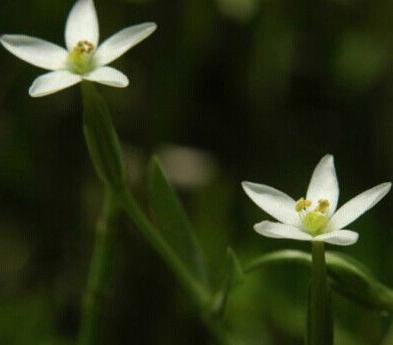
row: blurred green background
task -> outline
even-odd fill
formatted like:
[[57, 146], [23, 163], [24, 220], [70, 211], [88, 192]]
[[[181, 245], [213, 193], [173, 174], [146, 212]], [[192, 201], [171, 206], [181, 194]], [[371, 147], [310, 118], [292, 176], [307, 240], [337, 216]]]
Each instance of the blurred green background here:
[[[213, 272], [211, 280], [218, 287], [223, 274], [226, 246], [232, 246], [244, 262], [274, 249], [293, 248], [309, 250], [307, 243], [262, 238], [252, 230], [253, 223], [270, 218], [254, 205], [240, 189], [240, 181], [247, 180], [273, 185], [296, 198], [304, 196], [313, 167], [325, 153], [334, 153], [341, 191], [341, 204], [356, 194], [383, 181], [393, 180], [393, 102], [392, 37], [393, 3], [389, 1], [353, 0], [296, 1], [274, 0], [96, 0], [102, 39], [127, 26], [145, 21], [156, 21], [159, 28], [152, 36], [113, 64], [131, 78], [127, 89], [99, 88], [109, 103], [123, 145], [133, 189], [142, 202], [146, 201], [145, 167], [150, 154], [158, 153], [168, 175], [183, 201]], [[26, 91], [34, 78], [44, 72], [17, 59], [3, 49], [0, 53], [1, 72], [0, 107], [0, 343], [10, 345], [53, 345], [74, 344], [78, 333], [82, 292], [85, 286], [94, 233], [94, 225], [100, 211], [102, 187], [94, 174], [82, 136], [80, 92], [78, 86], [41, 99], [31, 99]], [[124, 218], [119, 227], [112, 278], [103, 301], [106, 311], [101, 334], [102, 344], [215, 344], [172, 274], [130, 223]], [[225, 319], [233, 338], [243, 344], [294, 345], [303, 343], [309, 270], [289, 264], [253, 273], [230, 297]], [[393, 286], [393, 235], [391, 219], [393, 199], [391, 193], [374, 209], [350, 227], [361, 234], [358, 244], [342, 249], [365, 264], [386, 284]], [[29, 34], [63, 45], [64, 24], [73, 0], [1, 0], [0, 5], [0, 32]], [[385, 337], [391, 317], [366, 309], [334, 294], [336, 345], [393, 344]]]

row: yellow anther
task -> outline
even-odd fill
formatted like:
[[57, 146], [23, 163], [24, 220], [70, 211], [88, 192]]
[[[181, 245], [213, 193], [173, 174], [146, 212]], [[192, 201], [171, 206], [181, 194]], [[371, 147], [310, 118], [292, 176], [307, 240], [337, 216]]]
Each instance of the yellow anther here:
[[83, 41], [79, 41], [75, 47], [74, 46], [73, 52], [84, 54], [82, 53], [90, 54], [94, 49], [94, 45], [90, 42], [85, 40]]
[[295, 206], [295, 210], [298, 212], [302, 211], [311, 206], [312, 202], [309, 200], [305, 199], [302, 197], [296, 202]]
[[326, 199], [321, 199], [318, 201], [318, 205], [315, 210], [317, 212], [323, 213], [323, 214], [327, 213], [328, 209], [329, 209], [330, 205], [329, 201]]

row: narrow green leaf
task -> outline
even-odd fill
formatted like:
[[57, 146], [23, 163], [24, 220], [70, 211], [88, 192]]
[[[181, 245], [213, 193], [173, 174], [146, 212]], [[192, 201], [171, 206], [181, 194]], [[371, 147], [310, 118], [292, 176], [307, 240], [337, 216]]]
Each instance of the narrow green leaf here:
[[[334, 252], [326, 252], [326, 259], [328, 273], [332, 287], [335, 291], [352, 300], [368, 308], [393, 313], [393, 290], [380, 282], [360, 263], [349, 256]], [[266, 254], [253, 261], [245, 268], [245, 272], [250, 272], [263, 267], [267, 265], [294, 262], [309, 266], [311, 263], [311, 255], [302, 251], [294, 250], [284, 250]]]
[[81, 84], [83, 105], [83, 126], [86, 141], [93, 164], [100, 179], [114, 190], [119, 190], [125, 188], [126, 182], [126, 175], [123, 160], [121, 146], [116, 132], [113, 127], [109, 109], [106, 102], [98, 92], [93, 84], [89, 82], [84, 82]]
[[380, 311], [393, 312], [393, 290], [382, 283], [378, 280], [360, 263], [348, 256], [340, 253], [329, 253], [327, 258], [328, 262], [328, 267], [329, 273], [332, 279], [332, 285], [335, 290], [345, 296], [368, 308], [378, 310]]
[[236, 254], [232, 248], [228, 247], [227, 252], [227, 269], [228, 273], [227, 273], [230, 280], [232, 286], [242, 283], [244, 279], [244, 272], [240, 262]]
[[166, 240], [186, 266], [196, 277], [202, 281], [206, 281], [206, 269], [201, 250], [197, 242], [190, 223], [183, 207], [179, 201], [174, 191], [168, 182], [160, 166], [158, 159], [153, 157], [150, 162], [148, 167], [149, 189], [149, 195], [151, 208], [158, 227], [161, 231], [162, 236]]
[[243, 282], [244, 278], [244, 273], [240, 263], [235, 252], [229, 246], [227, 249], [227, 257], [224, 277], [222, 287], [216, 296], [213, 307], [213, 314], [219, 316], [223, 314], [231, 288]]

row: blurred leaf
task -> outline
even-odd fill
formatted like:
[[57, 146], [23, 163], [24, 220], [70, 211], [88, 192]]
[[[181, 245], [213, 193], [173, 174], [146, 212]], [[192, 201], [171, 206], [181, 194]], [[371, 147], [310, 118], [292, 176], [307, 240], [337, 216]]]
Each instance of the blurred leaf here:
[[257, 11], [258, 7], [258, 0], [216, 0], [219, 11], [224, 15], [239, 21], [248, 21], [254, 16]]
[[343, 295], [354, 300], [366, 307], [382, 311], [393, 312], [393, 290], [380, 282], [360, 263], [347, 255], [339, 253], [327, 253], [328, 272], [332, 279], [332, 285], [334, 289]]
[[214, 313], [220, 315], [223, 313], [228, 297], [228, 295], [232, 287], [243, 282], [244, 277], [244, 273], [240, 263], [235, 252], [229, 247], [227, 250], [227, 259], [226, 270], [225, 274], [222, 288], [217, 295], [216, 300], [213, 307]]
[[386, 48], [383, 43], [375, 37], [370, 36], [370, 34], [362, 32], [350, 32], [342, 35], [340, 44], [339, 45], [335, 62], [335, 71], [337, 81], [341, 84], [343, 83], [349, 87], [364, 88], [368, 87], [377, 81], [386, 68], [388, 59], [388, 53]]
[[82, 82], [81, 85], [84, 111], [83, 116], [84, 133], [90, 156], [98, 176], [102, 181], [110, 186], [114, 190], [122, 189], [126, 184], [126, 175], [124, 166], [121, 146], [116, 132], [112, 123], [110, 111], [104, 98], [98, 92], [94, 85], [89, 82]]
[[15, 345], [24, 344], [39, 345], [45, 342], [45, 340], [54, 337], [54, 318], [53, 311], [47, 298], [46, 294], [43, 292], [29, 295], [24, 298], [20, 298], [17, 300], [4, 300], [0, 301], [1, 308], [0, 319], [0, 343], [3, 344]]
[[205, 265], [200, 248], [197, 242], [190, 223], [186, 214], [174, 191], [168, 182], [160, 166], [158, 159], [154, 157], [150, 161], [148, 170], [149, 184], [149, 190], [150, 204], [158, 226], [164, 238], [183, 262], [191, 271], [197, 277], [202, 281], [206, 281], [206, 272]]
[[228, 264], [228, 276], [232, 285], [236, 285], [242, 282], [244, 278], [244, 273], [239, 260], [236, 254], [233, 250], [233, 249], [229, 247], [227, 251]]
[[[328, 274], [331, 279], [331, 283], [334, 290], [352, 300], [360, 304], [369, 308], [381, 311], [393, 312], [393, 290], [383, 284], [373, 277], [363, 265], [349, 256], [334, 252], [327, 252], [326, 255]], [[302, 251], [294, 250], [283, 250], [267, 254], [260, 257], [252, 262], [246, 267], [245, 272], [250, 272], [269, 264], [295, 262], [309, 266], [311, 263], [311, 255]]]

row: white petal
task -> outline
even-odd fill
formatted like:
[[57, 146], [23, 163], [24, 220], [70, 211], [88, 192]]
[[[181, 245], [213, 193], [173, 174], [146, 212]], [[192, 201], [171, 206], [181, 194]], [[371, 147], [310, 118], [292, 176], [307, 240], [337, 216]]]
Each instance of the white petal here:
[[66, 64], [68, 54], [66, 50], [59, 46], [41, 39], [36, 38], [24, 35], [1, 35], [0, 40], [1, 44], [10, 52], [19, 58], [35, 66], [49, 70], [55, 70], [64, 68]]
[[99, 37], [99, 29], [97, 16], [93, 0], [78, 0], [72, 8], [66, 21], [65, 36], [66, 45], [69, 51], [73, 49], [79, 41], [86, 40], [93, 44], [97, 48]]
[[105, 66], [104, 67], [100, 67], [89, 73], [83, 76], [83, 79], [100, 83], [106, 85], [114, 87], [118, 87], [120, 88], [128, 86], [129, 82], [127, 77], [121, 72], [111, 67]]
[[300, 222], [298, 215], [295, 210], [295, 200], [294, 200], [286, 194], [276, 189], [266, 185], [249, 182], [242, 182], [242, 186], [245, 192], [254, 202], [267, 213], [275, 218], [280, 221], [287, 224], [298, 225]]
[[95, 55], [95, 62], [99, 65], [105, 65], [110, 63], [122, 55], [131, 48], [146, 38], [156, 30], [157, 26], [155, 23], [145, 23], [136, 25], [126, 28], [122, 30], [110, 37], [101, 44], [98, 48]]
[[358, 233], [355, 232], [350, 230], [337, 230], [331, 232], [320, 235], [313, 238], [313, 240], [326, 242], [332, 244], [343, 246], [347, 246], [356, 243], [359, 237]]
[[290, 239], [306, 241], [310, 241], [314, 238], [309, 234], [304, 232], [297, 228], [290, 225], [279, 223], [272, 222], [268, 221], [264, 221], [254, 225], [254, 230], [258, 233], [264, 236], [272, 238], [283, 239]]
[[358, 195], [343, 205], [338, 210], [333, 216], [330, 221], [328, 225], [328, 230], [336, 230], [341, 229], [351, 223], [364, 213], [375, 205], [390, 191], [391, 187], [391, 183], [382, 183]]
[[80, 76], [67, 71], [55, 71], [42, 75], [35, 79], [29, 90], [29, 94], [33, 97], [40, 97], [48, 95], [69, 87], [76, 84], [82, 80]]
[[317, 165], [314, 171], [311, 179], [309, 185], [307, 193], [307, 199], [313, 201], [313, 205], [310, 207], [315, 207], [320, 199], [326, 199], [330, 202], [330, 207], [328, 213], [329, 216], [334, 213], [337, 206], [339, 191], [338, 183], [335, 170], [334, 164], [334, 160], [333, 156], [328, 154], [323, 157]]

